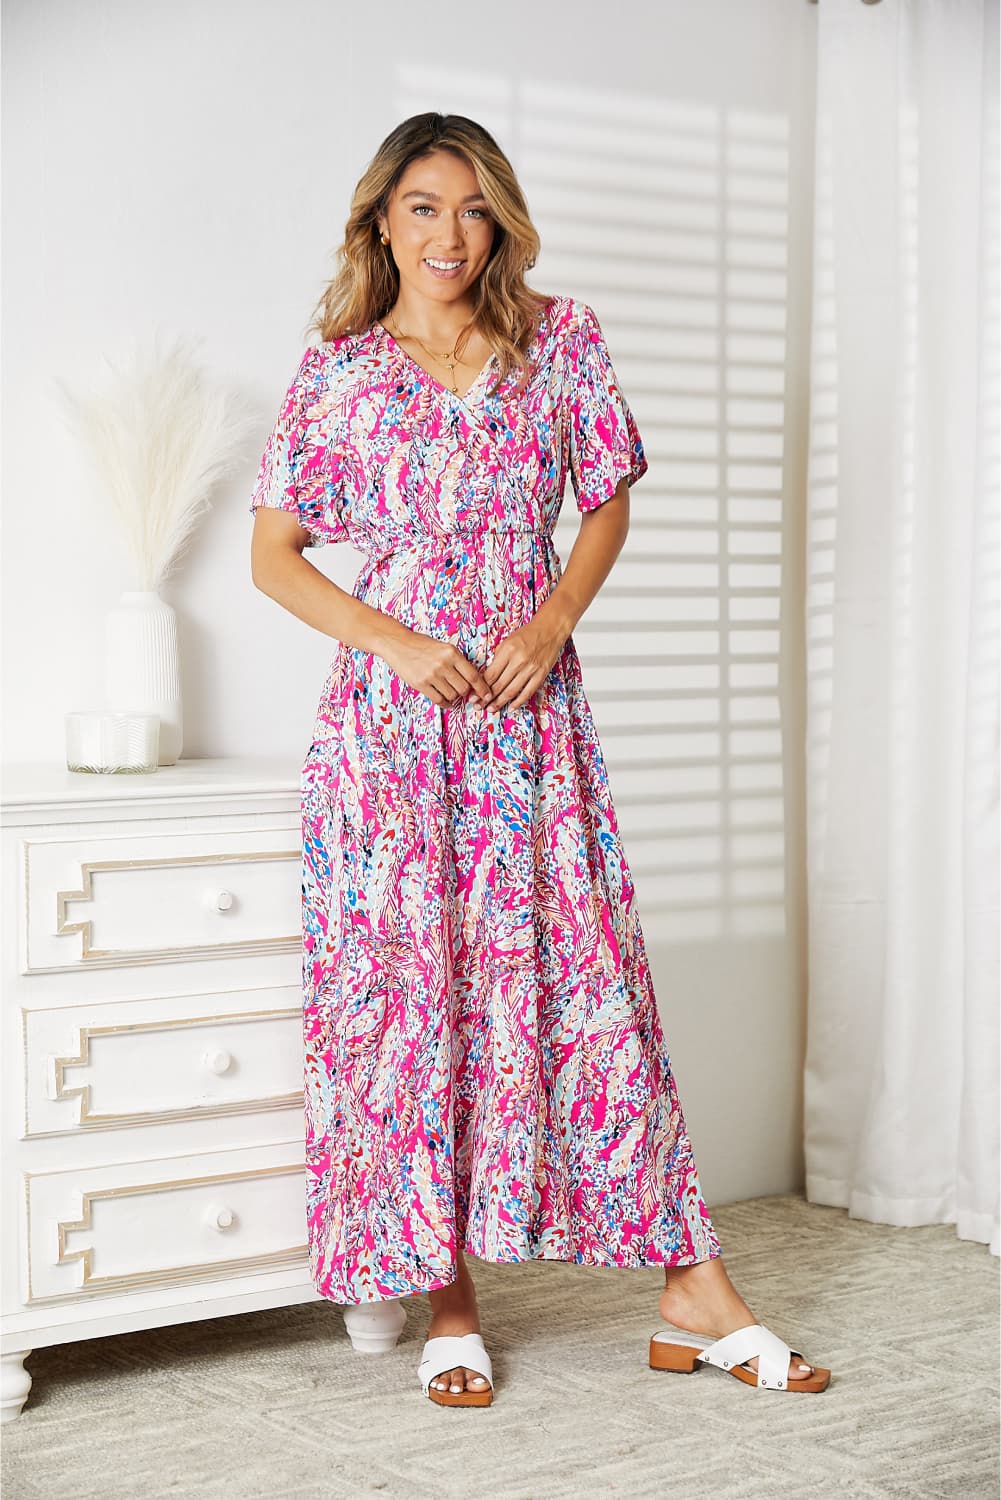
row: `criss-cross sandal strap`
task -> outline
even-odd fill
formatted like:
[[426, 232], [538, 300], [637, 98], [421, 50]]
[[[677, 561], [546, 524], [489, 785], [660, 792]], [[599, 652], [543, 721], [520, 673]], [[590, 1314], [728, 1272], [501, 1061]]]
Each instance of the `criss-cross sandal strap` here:
[[481, 1335], [475, 1332], [460, 1336], [451, 1335], [434, 1337], [426, 1341], [418, 1373], [423, 1391], [427, 1394], [432, 1380], [444, 1372], [459, 1367], [465, 1367], [485, 1376], [488, 1383], [492, 1385], [492, 1364]]
[[752, 1324], [737, 1330], [708, 1345], [698, 1357], [702, 1360], [726, 1369], [743, 1364], [752, 1357], [758, 1358], [757, 1386], [780, 1390], [786, 1387], [791, 1352], [788, 1346], [769, 1329], [759, 1324]]

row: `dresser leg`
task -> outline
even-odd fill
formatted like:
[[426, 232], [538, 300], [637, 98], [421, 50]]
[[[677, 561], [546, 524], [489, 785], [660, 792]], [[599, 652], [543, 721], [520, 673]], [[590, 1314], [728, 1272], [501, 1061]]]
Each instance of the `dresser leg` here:
[[33, 1352], [28, 1349], [3, 1354], [0, 1364], [0, 1422], [6, 1423], [19, 1415], [26, 1400], [32, 1384], [32, 1376], [24, 1367], [23, 1361]]
[[374, 1303], [342, 1306], [342, 1311], [346, 1330], [355, 1352], [371, 1354], [388, 1352], [393, 1349], [406, 1322], [406, 1314], [400, 1300], [387, 1300]]

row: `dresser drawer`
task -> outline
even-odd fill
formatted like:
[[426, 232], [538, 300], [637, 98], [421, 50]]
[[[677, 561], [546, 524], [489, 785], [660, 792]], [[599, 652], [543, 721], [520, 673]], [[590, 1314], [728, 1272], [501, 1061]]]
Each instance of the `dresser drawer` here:
[[239, 1275], [302, 1263], [306, 1257], [305, 1186], [302, 1140], [249, 1149], [24, 1174], [25, 1214], [24, 1296], [27, 1303], [168, 1286], [183, 1281]]
[[185, 827], [102, 837], [91, 834], [77, 839], [22, 839], [23, 865], [21, 968], [22, 973], [144, 964], [154, 961], [296, 949], [301, 940], [301, 844], [298, 829], [271, 828], [195, 831]]
[[288, 989], [269, 992], [250, 991], [32, 1009], [22, 1012], [25, 1083], [25, 1136], [79, 1132], [301, 1105], [303, 1100], [302, 1001], [275, 1007], [274, 998], [287, 998]]

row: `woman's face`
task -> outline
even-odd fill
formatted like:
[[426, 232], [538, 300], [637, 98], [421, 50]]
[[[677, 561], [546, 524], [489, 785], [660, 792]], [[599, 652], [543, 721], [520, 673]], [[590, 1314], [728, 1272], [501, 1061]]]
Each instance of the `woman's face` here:
[[[496, 224], [479, 189], [473, 168], [464, 160], [447, 150], [435, 150], [430, 156], [410, 162], [396, 186], [389, 203], [388, 219], [379, 219], [380, 232], [389, 234], [390, 244], [386, 248], [395, 262], [404, 288], [439, 304], [465, 300], [490, 258]], [[444, 268], [431, 265], [429, 261], [446, 263]]]

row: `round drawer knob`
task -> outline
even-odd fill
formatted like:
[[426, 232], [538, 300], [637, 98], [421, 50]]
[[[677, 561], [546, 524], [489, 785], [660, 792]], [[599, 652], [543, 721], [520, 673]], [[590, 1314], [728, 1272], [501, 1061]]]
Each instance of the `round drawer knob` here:
[[203, 1055], [203, 1062], [206, 1068], [217, 1075], [223, 1074], [230, 1068], [232, 1061], [232, 1055], [224, 1049], [207, 1050]]
[[235, 903], [235, 897], [233, 893], [227, 890], [208, 891], [204, 898], [204, 904], [209, 911], [225, 912], [231, 910]]
[[236, 1216], [232, 1209], [224, 1205], [211, 1207], [205, 1214], [205, 1223], [210, 1227], [221, 1232], [225, 1231], [231, 1228], [235, 1222]]

